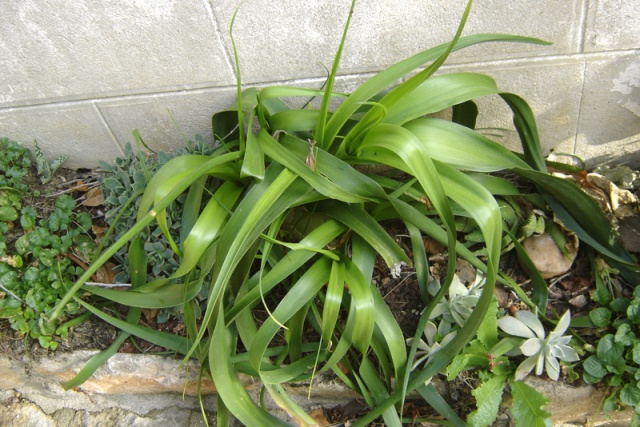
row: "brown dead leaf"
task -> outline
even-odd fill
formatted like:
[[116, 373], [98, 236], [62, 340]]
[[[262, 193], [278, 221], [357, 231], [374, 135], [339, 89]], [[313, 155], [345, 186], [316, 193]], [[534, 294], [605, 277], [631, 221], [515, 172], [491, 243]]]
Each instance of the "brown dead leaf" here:
[[106, 228], [104, 227], [93, 224], [91, 228], [92, 231], [95, 236], [95, 242], [98, 244], [105, 236], [106, 232]]
[[424, 239], [423, 237], [423, 242], [425, 249], [426, 253], [429, 255], [442, 254], [445, 250], [445, 246], [438, 242], [434, 240], [427, 237], [425, 237]]
[[85, 200], [81, 203], [83, 206], [92, 207], [101, 206], [104, 202], [104, 198], [103, 193], [100, 187], [95, 187], [89, 190], [88, 190], [85, 196]]
[[73, 189], [74, 190], [80, 192], [85, 192], [85, 193], [90, 190], [89, 189], [84, 183], [82, 180], [78, 180], [76, 183], [76, 184]]
[[141, 310], [144, 315], [147, 322], [153, 322], [157, 316], [160, 310], [156, 308], [154, 309], [142, 308], [142, 310]]
[[114, 283], [115, 281], [116, 272], [114, 270], [115, 266], [116, 265], [110, 262], [107, 262], [96, 271], [95, 275], [96, 282], [103, 283]]
[[325, 416], [322, 408], [315, 408], [310, 411], [309, 414], [316, 422], [318, 427], [324, 427], [329, 425], [330, 424], [326, 417]]
[[572, 275], [560, 281], [560, 285], [566, 290], [572, 293], [583, 291], [591, 286], [591, 282], [589, 278], [578, 276]]

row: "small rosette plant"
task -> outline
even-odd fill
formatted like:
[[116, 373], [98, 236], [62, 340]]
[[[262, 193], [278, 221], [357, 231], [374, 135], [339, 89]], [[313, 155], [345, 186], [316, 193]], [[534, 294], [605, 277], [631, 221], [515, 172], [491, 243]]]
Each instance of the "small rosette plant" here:
[[521, 342], [515, 349], [516, 354], [522, 354], [528, 357], [518, 367], [515, 374], [515, 380], [522, 380], [536, 367], [535, 375], [542, 375], [544, 370], [550, 378], [557, 381], [559, 377], [560, 367], [558, 360], [569, 362], [575, 362], [579, 360], [579, 356], [568, 344], [572, 337], [564, 334], [570, 324], [570, 312], [566, 311], [557, 324], [554, 330], [547, 336], [542, 324], [536, 315], [529, 311], [520, 310], [514, 316], [504, 316], [498, 320], [498, 327], [511, 336], [523, 338]]

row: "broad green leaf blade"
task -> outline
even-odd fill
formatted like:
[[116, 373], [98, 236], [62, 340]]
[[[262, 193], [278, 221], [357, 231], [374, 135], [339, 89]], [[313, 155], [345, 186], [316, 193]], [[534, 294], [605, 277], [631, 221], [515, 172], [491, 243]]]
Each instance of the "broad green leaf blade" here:
[[[305, 161], [309, 153], [310, 143], [303, 144], [303, 150], [291, 150], [292, 147], [286, 148], [273, 139], [266, 131], [262, 130], [258, 136], [261, 142], [264, 151], [267, 156], [294, 172], [307, 182], [313, 189], [329, 198], [340, 200], [349, 203], [360, 203], [372, 200], [368, 195], [362, 197], [359, 193], [368, 189], [367, 187], [352, 192], [345, 190], [342, 185], [353, 187], [353, 182], [349, 181], [343, 181], [339, 184], [334, 181], [333, 174], [341, 172], [335, 166], [325, 165], [319, 154], [316, 163], [317, 171], [312, 169]], [[357, 178], [356, 171], [348, 167], [353, 172], [350, 176]], [[366, 177], [360, 178], [358, 176], [358, 181], [365, 181]], [[369, 186], [374, 185], [373, 181], [368, 181]], [[281, 137], [283, 140], [287, 138], [287, 135]], [[321, 149], [315, 150], [319, 153]]]
[[138, 236], [136, 236], [130, 245], [128, 253], [129, 269], [130, 280], [132, 289], [134, 289], [146, 283], [147, 277], [147, 258], [142, 239]]
[[281, 129], [289, 133], [294, 132], [309, 132], [314, 130], [317, 125], [317, 121], [320, 114], [319, 110], [303, 109], [292, 109], [279, 112], [273, 115], [269, 119], [269, 124], [272, 129], [280, 130]]
[[384, 344], [393, 364], [396, 382], [396, 384], [401, 384], [404, 377], [404, 373], [407, 363], [406, 345], [404, 339], [404, 335], [398, 323], [388, 307], [382, 296], [376, 287], [371, 287], [374, 302], [375, 320], [375, 325], [374, 336]]
[[[349, 193], [359, 195], [371, 201], [379, 201], [386, 200], [386, 194], [379, 184], [366, 175], [354, 169], [351, 165], [337, 157], [321, 149], [317, 149], [315, 153], [315, 164], [317, 172], [338, 185], [344, 190]], [[302, 159], [309, 153], [308, 143], [295, 137], [283, 136], [281, 139], [282, 146]], [[324, 194], [330, 197], [331, 195]]]
[[226, 181], [218, 189], [202, 211], [183, 244], [183, 251], [184, 255], [179, 267], [173, 274], [171, 278], [177, 278], [186, 274], [194, 268], [205, 252], [219, 235], [232, 209], [236, 203], [242, 192], [243, 188], [230, 181]]
[[345, 258], [345, 278], [346, 284], [351, 294], [351, 303], [355, 308], [355, 312], [356, 316], [352, 339], [354, 347], [365, 356], [370, 345], [373, 332], [375, 319], [374, 300], [369, 282], [364, 278], [360, 270], [347, 258]]
[[108, 299], [117, 303], [132, 307], [149, 308], [165, 308], [178, 306], [193, 299], [199, 292], [202, 287], [202, 280], [197, 280], [185, 283], [171, 283], [150, 292], [138, 292], [134, 290], [124, 291], [117, 290], [95, 286], [86, 286], [82, 288], [94, 294]]
[[208, 176], [203, 176], [192, 184], [188, 191], [182, 212], [182, 218], [180, 222], [180, 231], [179, 235], [180, 243], [183, 244], [198, 218], [200, 211], [204, 189]]
[[[242, 166], [240, 174], [241, 177], [251, 177], [260, 180], [264, 179], [265, 171], [265, 165], [264, 154], [259, 143], [258, 139], [251, 129], [247, 131], [245, 154], [243, 158]], [[249, 120], [249, 126], [253, 125], [255, 112], [252, 110]]]
[[415, 89], [403, 97], [401, 102], [396, 103], [388, 108], [384, 118], [384, 123], [401, 125], [410, 121], [429, 114], [434, 113], [475, 98], [498, 93], [498, 89], [493, 79], [486, 75], [474, 73], [452, 73], [438, 76], [428, 79]]
[[525, 159], [530, 167], [541, 172], [546, 172], [547, 170], [539, 139], [535, 117], [531, 109], [524, 99], [516, 95], [508, 93], [501, 93], [500, 95], [513, 111], [514, 115], [513, 120], [520, 137], [523, 148]]
[[482, 383], [479, 387], [472, 391], [472, 393], [476, 399], [476, 403], [477, 409], [470, 414], [468, 420], [471, 427], [487, 427], [491, 425], [497, 417], [500, 405], [502, 401], [502, 394], [505, 386], [506, 376], [496, 375]]
[[548, 401], [541, 393], [521, 381], [511, 381], [510, 383], [513, 400], [513, 404], [511, 410], [514, 415], [517, 427], [551, 427], [552, 425], [550, 418], [551, 414], [547, 412], [545, 408]]
[[332, 265], [324, 301], [322, 320], [322, 340], [329, 349], [332, 345], [332, 338], [342, 302], [342, 298], [345, 281], [345, 267], [343, 262], [334, 261]]
[[404, 127], [415, 135], [421, 143], [422, 149], [428, 152], [433, 159], [460, 169], [479, 172], [493, 172], [516, 167], [527, 168], [526, 163], [500, 144], [495, 142], [468, 128], [448, 121], [432, 118], [423, 118], [407, 123]]
[[[138, 215], [137, 219], [140, 221], [142, 217], [148, 213], [153, 205], [157, 213], [161, 211], [157, 206], [160, 194], [167, 195], [177, 187], [181, 187], [182, 190], [176, 196], [180, 194], [191, 184], [205, 174], [213, 174], [225, 178], [239, 178], [239, 173], [234, 166], [227, 165], [228, 163], [239, 158], [242, 153], [229, 153], [229, 154], [218, 156], [214, 158], [208, 156], [198, 155], [185, 155], [176, 157], [170, 160], [159, 169], [150, 180], [143, 196], [140, 200]], [[189, 180], [183, 180], [175, 176], [191, 178]], [[183, 188], [181, 184], [188, 181], [190, 183]]]
[[467, 175], [476, 181], [488, 190], [492, 195], [513, 196], [518, 196], [522, 194], [515, 185], [510, 181], [506, 179], [491, 175], [480, 173], [469, 172]]

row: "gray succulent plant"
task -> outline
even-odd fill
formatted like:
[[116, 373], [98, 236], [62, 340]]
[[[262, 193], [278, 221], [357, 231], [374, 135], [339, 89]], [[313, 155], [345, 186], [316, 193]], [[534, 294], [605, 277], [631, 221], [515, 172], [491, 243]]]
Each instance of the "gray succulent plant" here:
[[572, 337], [564, 334], [570, 324], [570, 312], [566, 311], [557, 324], [554, 330], [547, 336], [542, 324], [536, 315], [529, 311], [522, 310], [515, 313], [515, 317], [509, 316], [502, 317], [498, 321], [498, 326], [505, 332], [510, 335], [523, 338], [522, 343], [516, 348], [519, 352], [527, 357], [518, 367], [515, 374], [515, 379], [520, 380], [525, 377], [536, 367], [535, 375], [540, 375], [545, 371], [550, 378], [557, 381], [559, 377], [560, 367], [558, 360], [569, 362], [575, 362], [579, 360], [579, 356], [568, 344]]

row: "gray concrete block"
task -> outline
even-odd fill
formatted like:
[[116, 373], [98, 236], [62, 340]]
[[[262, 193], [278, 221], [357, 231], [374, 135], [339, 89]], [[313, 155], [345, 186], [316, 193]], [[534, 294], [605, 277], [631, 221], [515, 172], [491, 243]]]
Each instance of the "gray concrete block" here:
[[32, 149], [34, 138], [48, 158], [52, 159], [61, 155], [68, 155], [69, 157], [63, 166], [69, 168], [89, 168], [97, 166], [100, 160], [110, 161], [124, 152], [116, 143], [93, 103], [88, 102], [74, 103], [0, 110], [0, 135], [15, 140]]
[[640, 2], [631, 0], [620, 1], [598, 0], [589, 1], [585, 35], [585, 52], [592, 52], [607, 51], [619, 49], [635, 49], [640, 48]]
[[54, 100], [82, 99], [115, 94], [149, 92], [157, 88], [188, 88], [233, 83], [233, 75], [206, 2], [163, 0], [151, 2], [94, 2], [87, 0], [68, 2], [61, 0], [43, 0], [35, 2], [3, 2], [0, 32], [0, 106], [22, 105]]
[[640, 50], [628, 55], [614, 54], [601, 55], [589, 59], [586, 63], [585, 82], [578, 134], [577, 154], [591, 159], [593, 164], [604, 163], [616, 157], [624, 156], [624, 160], [640, 166]]
[[192, 141], [196, 134], [203, 136], [205, 140], [213, 142], [213, 138], [211, 126], [211, 118], [214, 113], [232, 106], [235, 99], [235, 87], [224, 90], [207, 90], [170, 94], [134, 97], [128, 97], [116, 100], [106, 100], [98, 102], [98, 106], [117, 139], [123, 147], [128, 143], [135, 143], [131, 131], [138, 129], [142, 138], [151, 148], [163, 151], [170, 151], [185, 144], [183, 136]]
[[[578, 121], [584, 63], [580, 58], [563, 58], [557, 59], [530, 61], [508, 61], [482, 65], [472, 65], [447, 67], [442, 71], [471, 71], [486, 74], [494, 78], [501, 91], [515, 93], [527, 101], [536, 116], [541, 144], [545, 155], [551, 151], [572, 153], [574, 148], [574, 137]], [[513, 115], [505, 102], [499, 96], [491, 96], [478, 99], [478, 106], [480, 111], [477, 126], [481, 132], [512, 149], [521, 151], [521, 144], [512, 122]]]
[[[330, 68], [347, 18], [349, 2], [317, 1], [313, 2], [253, 0], [243, 2], [238, 11], [234, 32], [244, 80], [248, 82], [272, 81], [298, 77], [323, 76], [326, 72], [322, 64]], [[362, 0], [357, 3], [343, 56], [341, 72], [350, 73], [382, 69], [412, 54], [450, 40], [454, 34], [467, 0], [410, 1], [404, 2], [372, 0]], [[569, 53], [578, 49], [583, 0], [555, 2], [510, 2], [506, 0], [495, 0], [475, 4], [464, 33], [493, 32], [511, 33], [537, 37], [552, 41], [554, 45], [546, 47], [518, 44], [494, 44], [484, 47], [475, 47], [456, 54], [450, 59], [455, 62]], [[219, 26], [226, 29], [236, 6], [236, 2], [212, 2]], [[230, 46], [229, 36], [223, 32], [225, 43]]]

